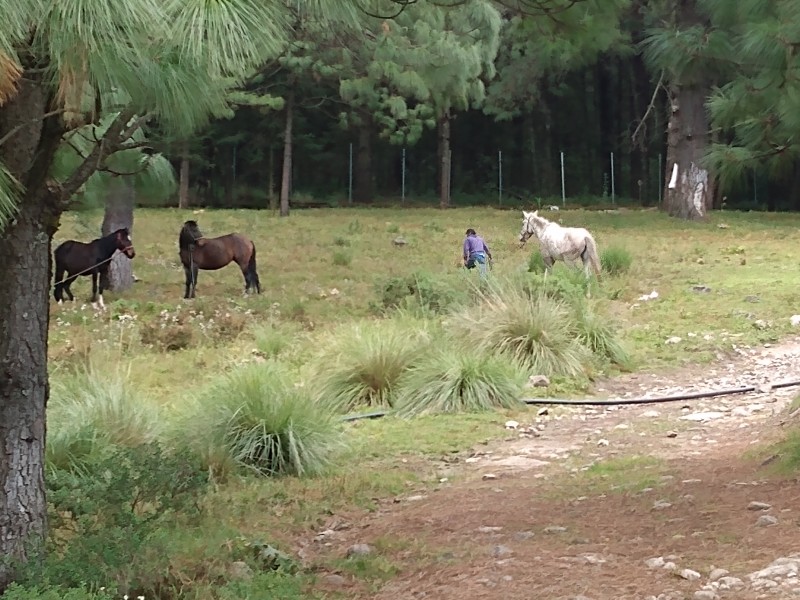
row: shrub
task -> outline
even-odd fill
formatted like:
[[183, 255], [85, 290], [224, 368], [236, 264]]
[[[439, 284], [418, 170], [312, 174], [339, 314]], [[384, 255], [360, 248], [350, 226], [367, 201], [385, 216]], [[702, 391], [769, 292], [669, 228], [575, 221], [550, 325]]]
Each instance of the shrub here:
[[528, 262], [528, 272], [540, 274], [545, 272], [545, 264], [540, 250], [537, 246], [533, 251], [530, 256]]
[[[62, 472], [47, 478], [50, 528], [49, 551], [41, 560], [32, 560], [22, 568], [19, 579], [23, 585], [63, 586], [67, 589], [87, 585], [92, 589], [107, 588], [117, 597], [126, 594], [156, 597], [164, 576], [163, 561], [170, 547], [173, 529], [196, 526], [200, 515], [199, 502], [206, 489], [207, 473], [183, 453], [165, 453], [158, 444], [152, 443], [130, 448], [118, 448], [107, 456], [91, 460], [85, 473], [77, 474]], [[72, 589], [71, 594], [78, 600], [93, 597]], [[106, 597], [96, 593], [95, 598]]]
[[336, 236], [333, 241], [335, 246], [343, 247], [347, 247], [351, 245], [351, 242], [346, 238], [340, 236]]
[[633, 261], [633, 256], [626, 248], [611, 246], [602, 250], [600, 258], [603, 271], [611, 275], [618, 275], [629, 271]]
[[588, 303], [575, 303], [574, 313], [578, 339], [597, 357], [608, 360], [622, 368], [629, 369], [633, 363], [630, 355], [618, 339], [612, 324], [606, 316], [599, 313]]
[[333, 264], [337, 266], [349, 266], [352, 261], [352, 255], [348, 252], [338, 250], [333, 252], [332, 259]]
[[405, 416], [414, 416], [427, 413], [440, 413], [473, 412], [516, 406], [522, 394], [528, 374], [516, 363], [501, 355], [495, 355], [471, 348], [449, 347], [438, 348], [419, 359], [399, 381], [397, 402], [398, 412]]
[[450, 323], [470, 343], [503, 352], [534, 372], [546, 375], [561, 375], [573, 377], [585, 374], [591, 353], [575, 338], [574, 320], [568, 305], [541, 292], [532, 293], [511, 285], [501, 287], [495, 286], [493, 290], [483, 295], [477, 307], [463, 310]]
[[455, 305], [464, 301], [466, 297], [464, 290], [460, 290], [446, 278], [436, 278], [428, 273], [418, 272], [407, 276], [391, 278], [380, 284], [377, 289], [379, 300], [378, 310], [384, 311], [404, 308], [426, 314], [440, 314], [448, 311]]
[[279, 325], [272, 323], [268, 323], [259, 325], [252, 329], [252, 333], [255, 344], [255, 350], [262, 356], [266, 358], [274, 358], [282, 354], [292, 346], [299, 334], [297, 327], [290, 327], [287, 325]]
[[272, 360], [262, 364], [250, 364], [236, 369], [209, 387], [179, 420], [179, 427], [174, 433], [177, 446], [186, 445], [194, 450], [213, 473], [223, 475], [237, 468], [243, 468], [264, 475], [301, 475], [314, 474], [323, 470], [331, 463], [334, 451], [340, 447], [342, 439], [338, 424], [330, 413], [313, 401], [305, 389], [294, 384], [286, 367]]
[[113, 600], [113, 597], [106, 590], [93, 592], [88, 590], [84, 587], [76, 588], [67, 588], [59, 586], [34, 585], [28, 586], [23, 586], [16, 584], [12, 584], [2, 596], [3, 600]]
[[431, 331], [423, 326], [412, 327], [409, 321], [395, 319], [367, 324], [358, 324], [342, 331], [337, 330], [328, 347], [321, 353], [317, 370], [318, 395], [320, 402], [336, 411], [348, 411], [360, 406], [393, 405], [393, 394], [399, 378], [406, 370], [420, 351], [431, 340]]
[[48, 408], [48, 442], [46, 446], [46, 463], [48, 470], [85, 471], [87, 461], [107, 455], [114, 446], [131, 448], [154, 441], [160, 432], [160, 417], [157, 407], [147, 402], [138, 394], [126, 375], [120, 372], [103, 373], [91, 366], [65, 379], [54, 381], [52, 396]]

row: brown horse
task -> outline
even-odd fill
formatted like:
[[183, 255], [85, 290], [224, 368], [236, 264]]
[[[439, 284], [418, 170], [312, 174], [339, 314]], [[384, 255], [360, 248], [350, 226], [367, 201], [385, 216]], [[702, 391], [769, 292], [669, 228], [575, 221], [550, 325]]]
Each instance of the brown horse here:
[[194, 298], [197, 281], [198, 269], [209, 270], [217, 270], [235, 261], [240, 268], [245, 280], [245, 294], [254, 288], [259, 295], [261, 291], [259, 278], [256, 269], [256, 249], [254, 243], [244, 235], [234, 233], [212, 238], [203, 237], [196, 221], [190, 220], [184, 223], [179, 236], [179, 253], [185, 274], [185, 298]]

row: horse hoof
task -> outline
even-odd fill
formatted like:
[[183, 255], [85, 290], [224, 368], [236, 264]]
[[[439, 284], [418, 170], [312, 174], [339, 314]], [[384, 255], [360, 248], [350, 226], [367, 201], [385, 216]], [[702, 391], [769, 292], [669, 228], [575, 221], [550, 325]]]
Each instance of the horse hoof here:
[[59, 305], [63, 305], [63, 300], [58, 300], [57, 303]]

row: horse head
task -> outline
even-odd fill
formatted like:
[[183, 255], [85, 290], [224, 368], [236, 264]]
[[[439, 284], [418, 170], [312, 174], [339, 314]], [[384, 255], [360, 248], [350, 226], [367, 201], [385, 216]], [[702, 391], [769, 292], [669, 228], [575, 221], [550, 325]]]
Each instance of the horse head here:
[[182, 248], [189, 248], [189, 246], [196, 244], [198, 240], [202, 239], [204, 237], [199, 229], [197, 222], [193, 220], [187, 220], [182, 226], [179, 237], [179, 246]]
[[523, 210], [523, 222], [519, 238], [521, 248], [523, 247], [530, 237], [536, 234], [535, 221], [538, 217], [538, 211], [528, 212]]
[[114, 237], [116, 244], [116, 249], [125, 254], [129, 259], [133, 259], [135, 256], [135, 252], [129, 232], [128, 228], [120, 228], [114, 232]]

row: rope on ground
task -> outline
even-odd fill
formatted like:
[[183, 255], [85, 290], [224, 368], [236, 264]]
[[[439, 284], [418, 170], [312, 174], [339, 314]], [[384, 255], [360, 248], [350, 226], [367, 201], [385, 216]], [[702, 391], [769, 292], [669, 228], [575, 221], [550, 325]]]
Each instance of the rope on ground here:
[[[679, 394], [666, 396], [614, 399], [570, 399], [548, 398], [525, 398], [521, 402], [527, 405], [593, 406], [613, 406], [636, 405], [666, 403], [702, 399], [707, 398], [756, 392], [764, 392], [776, 389], [781, 389], [800, 386], [800, 379], [761, 386], [745, 386]], [[360, 420], [381, 418], [389, 415], [391, 411], [377, 411], [367, 413], [342, 416], [342, 421], [351, 422]]]

